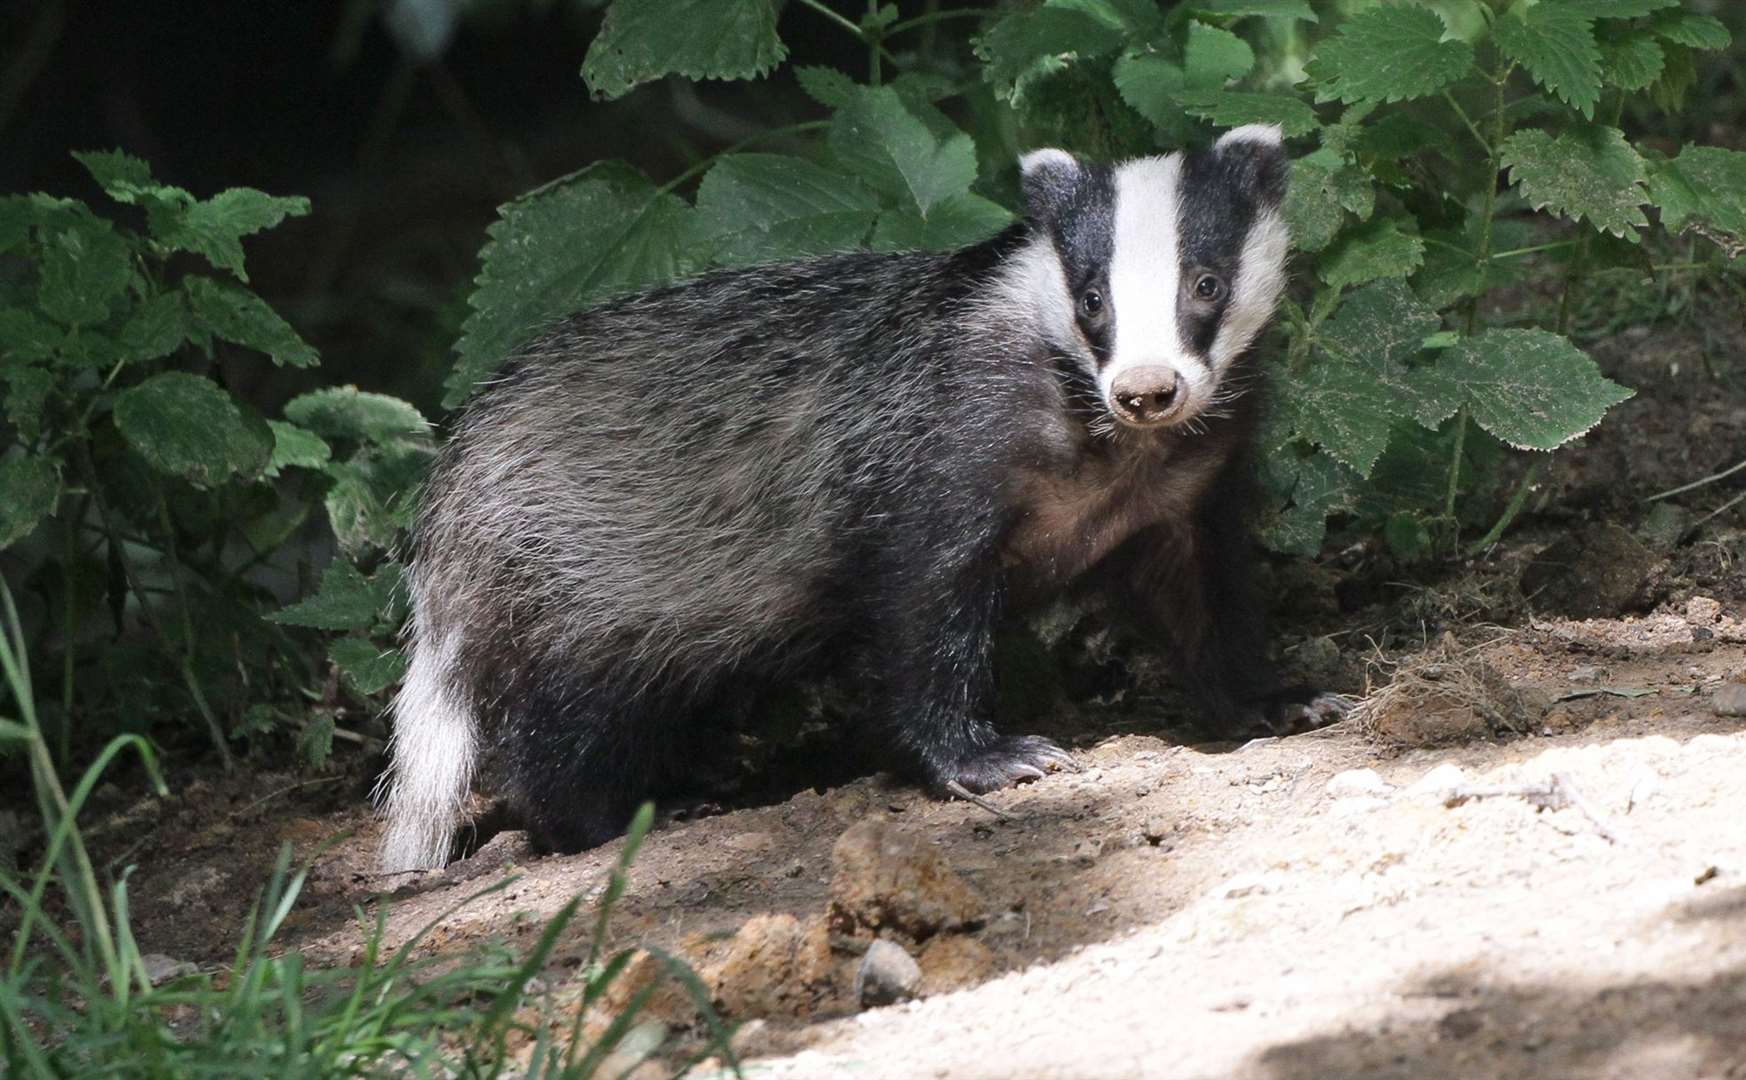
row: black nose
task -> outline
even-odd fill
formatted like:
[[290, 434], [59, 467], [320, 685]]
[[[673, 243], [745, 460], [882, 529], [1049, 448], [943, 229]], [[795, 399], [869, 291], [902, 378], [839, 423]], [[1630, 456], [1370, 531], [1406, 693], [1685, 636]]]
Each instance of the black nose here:
[[1179, 377], [1174, 369], [1158, 365], [1133, 368], [1120, 374], [1113, 382], [1111, 392], [1118, 418], [1132, 424], [1147, 426], [1161, 422], [1173, 412], [1179, 395]]

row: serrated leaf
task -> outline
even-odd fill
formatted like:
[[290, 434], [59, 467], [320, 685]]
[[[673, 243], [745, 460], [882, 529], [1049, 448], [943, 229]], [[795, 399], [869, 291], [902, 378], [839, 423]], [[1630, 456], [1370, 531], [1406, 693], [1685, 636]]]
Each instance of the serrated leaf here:
[[821, 66], [802, 66], [793, 70], [804, 92], [818, 103], [832, 109], [840, 108], [852, 101], [859, 88], [851, 78], [836, 68]]
[[635, 86], [671, 74], [679, 74], [691, 79], [747, 79], [761, 76], [782, 62], [788, 51], [777, 35], [777, 12], [774, 0], [614, 0], [599, 32], [587, 51], [580, 73], [597, 98], [617, 99]]
[[182, 282], [195, 325], [217, 337], [266, 354], [276, 366], [309, 367], [319, 363], [318, 352], [303, 340], [292, 327], [258, 296], [237, 285], [204, 276], [188, 276]]
[[1312, 107], [1301, 99], [1283, 94], [1237, 92], [1222, 90], [1201, 91], [1185, 90], [1176, 95], [1177, 103], [1183, 111], [1210, 121], [1221, 128], [1232, 128], [1250, 124], [1274, 124], [1279, 126], [1286, 137], [1298, 137], [1321, 127]]
[[42, 362], [50, 360], [64, 346], [67, 333], [24, 307], [0, 309], [0, 365], [27, 362]]
[[347, 558], [335, 557], [326, 567], [317, 593], [267, 616], [268, 620], [282, 624], [316, 629], [349, 631], [369, 629], [390, 603], [394, 590], [399, 587], [401, 577], [397, 567], [390, 563], [373, 577], [367, 578]]
[[1196, 0], [1190, 5], [1194, 11], [1231, 17], [1244, 17], [1255, 16], [1316, 22], [1318, 19], [1307, 0]]
[[1330, 514], [1353, 509], [1360, 478], [1326, 454], [1316, 453], [1307, 457], [1285, 454], [1268, 463], [1270, 485], [1278, 491], [1285, 504], [1261, 530], [1261, 540], [1268, 548], [1282, 553], [1313, 557], [1319, 553], [1326, 535], [1326, 519]]
[[1593, 32], [1593, 17], [1571, 6], [1546, 1], [1527, 8], [1515, 8], [1495, 20], [1492, 39], [1504, 55], [1522, 65], [1536, 81], [1591, 120], [1601, 86], [1600, 52]]
[[135, 450], [156, 469], [208, 488], [236, 476], [247, 478], [260, 474], [270, 460], [274, 441], [271, 429], [257, 416], [244, 410], [231, 395], [208, 379], [183, 372], [166, 372], [154, 376], [116, 396], [113, 413], [116, 427]]
[[1473, 420], [1494, 436], [1517, 449], [1552, 450], [1592, 429], [1611, 407], [1631, 397], [1635, 392], [1603, 377], [1592, 360], [1564, 337], [1547, 331], [1526, 329], [1492, 329], [1447, 351], [1437, 365], [1464, 388]]
[[1229, 31], [1197, 22], [1188, 25], [1183, 57], [1183, 67], [1188, 89], [1220, 89], [1228, 81], [1241, 78], [1252, 70], [1255, 60], [1253, 51], [1243, 39]]
[[1620, 19], [1640, 17], [1665, 8], [1678, 6], [1682, 0], [1562, 0], [1563, 6], [1571, 8], [1591, 17]]
[[35, 218], [31, 201], [27, 197], [13, 195], [0, 197], [0, 255], [24, 244]]
[[307, 215], [310, 208], [309, 199], [302, 197], [275, 197], [251, 188], [231, 188], [209, 199], [193, 201], [177, 214], [160, 214], [153, 218], [154, 236], [169, 248], [199, 254], [215, 267], [229, 271], [242, 281], [248, 282], [240, 238], [277, 225], [286, 217]]
[[1608, 85], [1629, 92], [1639, 91], [1649, 87], [1661, 76], [1666, 64], [1666, 56], [1661, 46], [1647, 31], [1633, 30], [1620, 35], [1605, 37], [1601, 41], [1603, 75]]
[[1721, 21], [1712, 16], [1680, 10], [1658, 14], [1648, 24], [1651, 31], [1664, 39], [1689, 48], [1706, 51], [1726, 49], [1732, 42], [1731, 34]]
[[1011, 13], [975, 40], [975, 54], [986, 62], [982, 73], [999, 99], [1011, 102], [1016, 107], [1022, 105], [1031, 84], [1061, 71], [1074, 64], [1111, 54], [1124, 44], [1125, 36], [1121, 28], [1080, 9], [1047, 4], [1034, 10]]
[[699, 245], [717, 264], [738, 265], [851, 249], [861, 245], [879, 212], [876, 199], [857, 179], [798, 158], [772, 154], [735, 154], [723, 158], [706, 174], [698, 190], [694, 224]]
[[416, 494], [432, 450], [423, 443], [403, 441], [370, 447], [345, 461], [330, 463], [326, 472], [335, 480], [323, 503], [341, 550], [356, 557], [373, 548], [387, 550], [397, 545], [400, 531], [409, 526], [416, 503]]
[[41, 519], [53, 512], [58, 501], [61, 484], [59, 471], [53, 459], [35, 454], [14, 454], [0, 459], [0, 551], [30, 534]]
[[133, 276], [133, 257], [129, 245], [108, 223], [93, 218], [71, 227], [39, 235], [40, 247], [38, 302], [42, 311], [56, 321], [71, 326], [83, 326], [103, 322], [110, 316], [111, 305], [121, 298]]
[[1649, 190], [1661, 213], [1662, 225], [1671, 233], [1678, 233], [1693, 225], [1730, 234], [1737, 242], [1746, 243], [1746, 152], [1703, 146], [1686, 146], [1676, 159], [1657, 164], [1649, 179]]
[[1282, 210], [1297, 250], [1311, 252], [1323, 250], [1337, 235], [1347, 209], [1358, 213], [1361, 219], [1368, 219], [1374, 207], [1374, 188], [1362, 169], [1336, 162], [1332, 164], [1317, 154], [1292, 162], [1286, 198]]
[[1178, 96], [1187, 89], [1187, 77], [1180, 64], [1155, 54], [1124, 55], [1115, 63], [1112, 73], [1113, 81], [1122, 99], [1139, 114], [1160, 127], [1167, 127], [1176, 119], [1179, 111]]
[[884, 251], [911, 250], [942, 250], [974, 243], [992, 236], [1013, 221], [1013, 215], [1003, 207], [981, 196], [966, 192], [940, 202], [925, 219], [907, 209], [888, 211], [880, 215], [872, 237], [872, 247]]
[[128, 192], [152, 186], [154, 182], [148, 165], [143, 161], [118, 150], [73, 152], [72, 156], [83, 165], [98, 185], [108, 193], [117, 190]]
[[131, 361], [146, 361], [159, 359], [172, 353], [187, 340], [189, 327], [187, 310], [179, 293], [171, 291], [155, 295], [137, 305], [129, 315], [118, 333], [117, 343]]
[[1363, 284], [1383, 278], [1409, 276], [1423, 264], [1425, 243], [1415, 232], [1403, 227], [1411, 222], [1400, 219], [1378, 219], [1348, 232], [1319, 260], [1318, 272], [1324, 282], [1335, 289]]
[[1472, 47], [1460, 40], [1444, 40], [1444, 23], [1433, 11], [1392, 2], [1365, 11], [1345, 22], [1338, 34], [1322, 43], [1305, 70], [1317, 82], [1317, 101], [1338, 100], [1348, 102], [1411, 100], [1433, 94], [1463, 77], [1471, 69], [1474, 57]]
[[829, 132], [829, 144], [838, 161], [877, 189], [913, 205], [924, 219], [936, 203], [967, 191], [976, 178], [975, 148], [971, 136], [959, 130], [941, 139], [907, 107], [896, 91], [890, 87], [864, 88], [853, 103], [836, 113]]
[[605, 163], [588, 168], [574, 178], [504, 205], [481, 253], [482, 268], [468, 303], [473, 310], [462, 327], [456, 366], [445, 383], [444, 407], [458, 406], [478, 380], [501, 364], [511, 351], [531, 338], [545, 323], [578, 310], [614, 292], [669, 279], [693, 267], [689, 240], [691, 208], [674, 195], [660, 193], [641, 175], [618, 163]]
[[1640, 239], [1635, 229], [1648, 223], [1641, 206], [1648, 201], [1645, 164], [1618, 129], [1601, 125], [1574, 125], [1554, 138], [1533, 128], [1513, 134], [1501, 147], [1501, 161], [1532, 207], [1575, 219], [1585, 220], [1598, 229], [1635, 242]]
[[334, 640], [330, 647], [329, 657], [355, 691], [366, 696], [375, 694], [398, 682], [407, 670], [407, 657], [396, 648], [383, 649], [364, 637], [348, 636]]
[[1664, 112], [1675, 113], [1683, 109], [1686, 96], [1697, 81], [1697, 72], [1693, 52], [1687, 47], [1671, 43], [1663, 43], [1665, 61], [1661, 75], [1649, 89], [1651, 100]]
[[392, 396], [362, 391], [353, 386], [323, 388], [303, 394], [286, 404], [283, 411], [288, 420], [324, 438], [352, 440], [373, 443], [388, 443], [407, 438], [421, 438], [430, 435], [430, 424], [412, 404]]
[[45, 403], [57, 384], [54, 375], [44, 369], [16, 364], [8, 364], [0, 368], [0, 376], [4, 377], [7, 387], [4, 412], [6, 419], [15, 427], [22, 441], [33, 442], [41, 434]]
[[274, 436], [274, 445], [265, 475], [277, 476], [284, 467], [319, 469], [326, 465], [331, 458], [331, 449], [326, 442], [314, 433], [292, 423], [270, 420], [268, 424]]

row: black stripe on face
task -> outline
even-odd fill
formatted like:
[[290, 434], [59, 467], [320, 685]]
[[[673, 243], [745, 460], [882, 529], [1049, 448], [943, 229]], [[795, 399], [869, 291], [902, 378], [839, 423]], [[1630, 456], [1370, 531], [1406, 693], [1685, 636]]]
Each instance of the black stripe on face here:
[[[1115, 224], [1115, 183], [1113, 170], [1104, 166], [1082, 166], [1070, 187], [1057, 193], [1045, 224], [1064, 270], [1080, 331], [1087, 341], [1100, 368], [1107, 363], [1112, 349], [1116, 314], [1109, 288], [1108, 271], [1113, 255]], [[1095, 290], [1101, 301], [1101, 310], [1094, 314], [1087, 311], [1086, 295]]]
[[[1178, 227], [1181, 287], [1177, 300], [1178, 324], [1183, 346], [1203, 358], [1210, 352], [1241, 264], [1242, 249], [1257, 213], [1256, 164], [1240, 147], [1225, 151], [1208, 151], [1189, 155], [1184, 162], [1180, 189]], [[1219, 283], [1217, 299], [1205, 299], [1196, 291], [1203, 277], [1214, 277]]]

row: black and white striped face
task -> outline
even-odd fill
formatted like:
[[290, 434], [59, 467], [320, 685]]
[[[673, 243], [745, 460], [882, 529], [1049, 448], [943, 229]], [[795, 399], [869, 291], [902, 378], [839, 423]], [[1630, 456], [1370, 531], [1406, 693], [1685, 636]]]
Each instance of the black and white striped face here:
[[1284, 284], [1289, 236], [1279, 209], [1285, 188], [1286, 162], [1277, 127], [1251, 126], [1231, 130], [1206, 152], [1139, 159], [1112, 168], [1084, 164], [1062, 150], [1045, 149], [1026, 154], [1021, 163], [1030, 217], [1050, 239], [1058, 267], [1031, 275], [1031, 285], [1043, 291], [1044, 320], [1055, 343], [1074, 357], [1097, 386], [1110, 416], [1133, 428], [1156, 428], [1188, 424], [1224, 401], [1223, 378], [1268, 323]]

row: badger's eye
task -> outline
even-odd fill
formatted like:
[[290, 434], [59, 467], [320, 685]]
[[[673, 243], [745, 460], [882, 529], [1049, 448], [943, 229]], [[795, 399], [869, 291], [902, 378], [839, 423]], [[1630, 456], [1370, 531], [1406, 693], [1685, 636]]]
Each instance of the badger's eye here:
[[1081, 297], [1080, 304], [1082, 312], [1088, 317], [1095, 317], [1103, 311], [1104, 305], [1104, 298], [1097, 289], [1089, 289]]
[[1210, 274], [1202, 274], [1194, 284], [1194, 295], [1201, 300], [1211, 302], [1220, 299], [1224, 293], [1224, 283], [1217, 276]]

